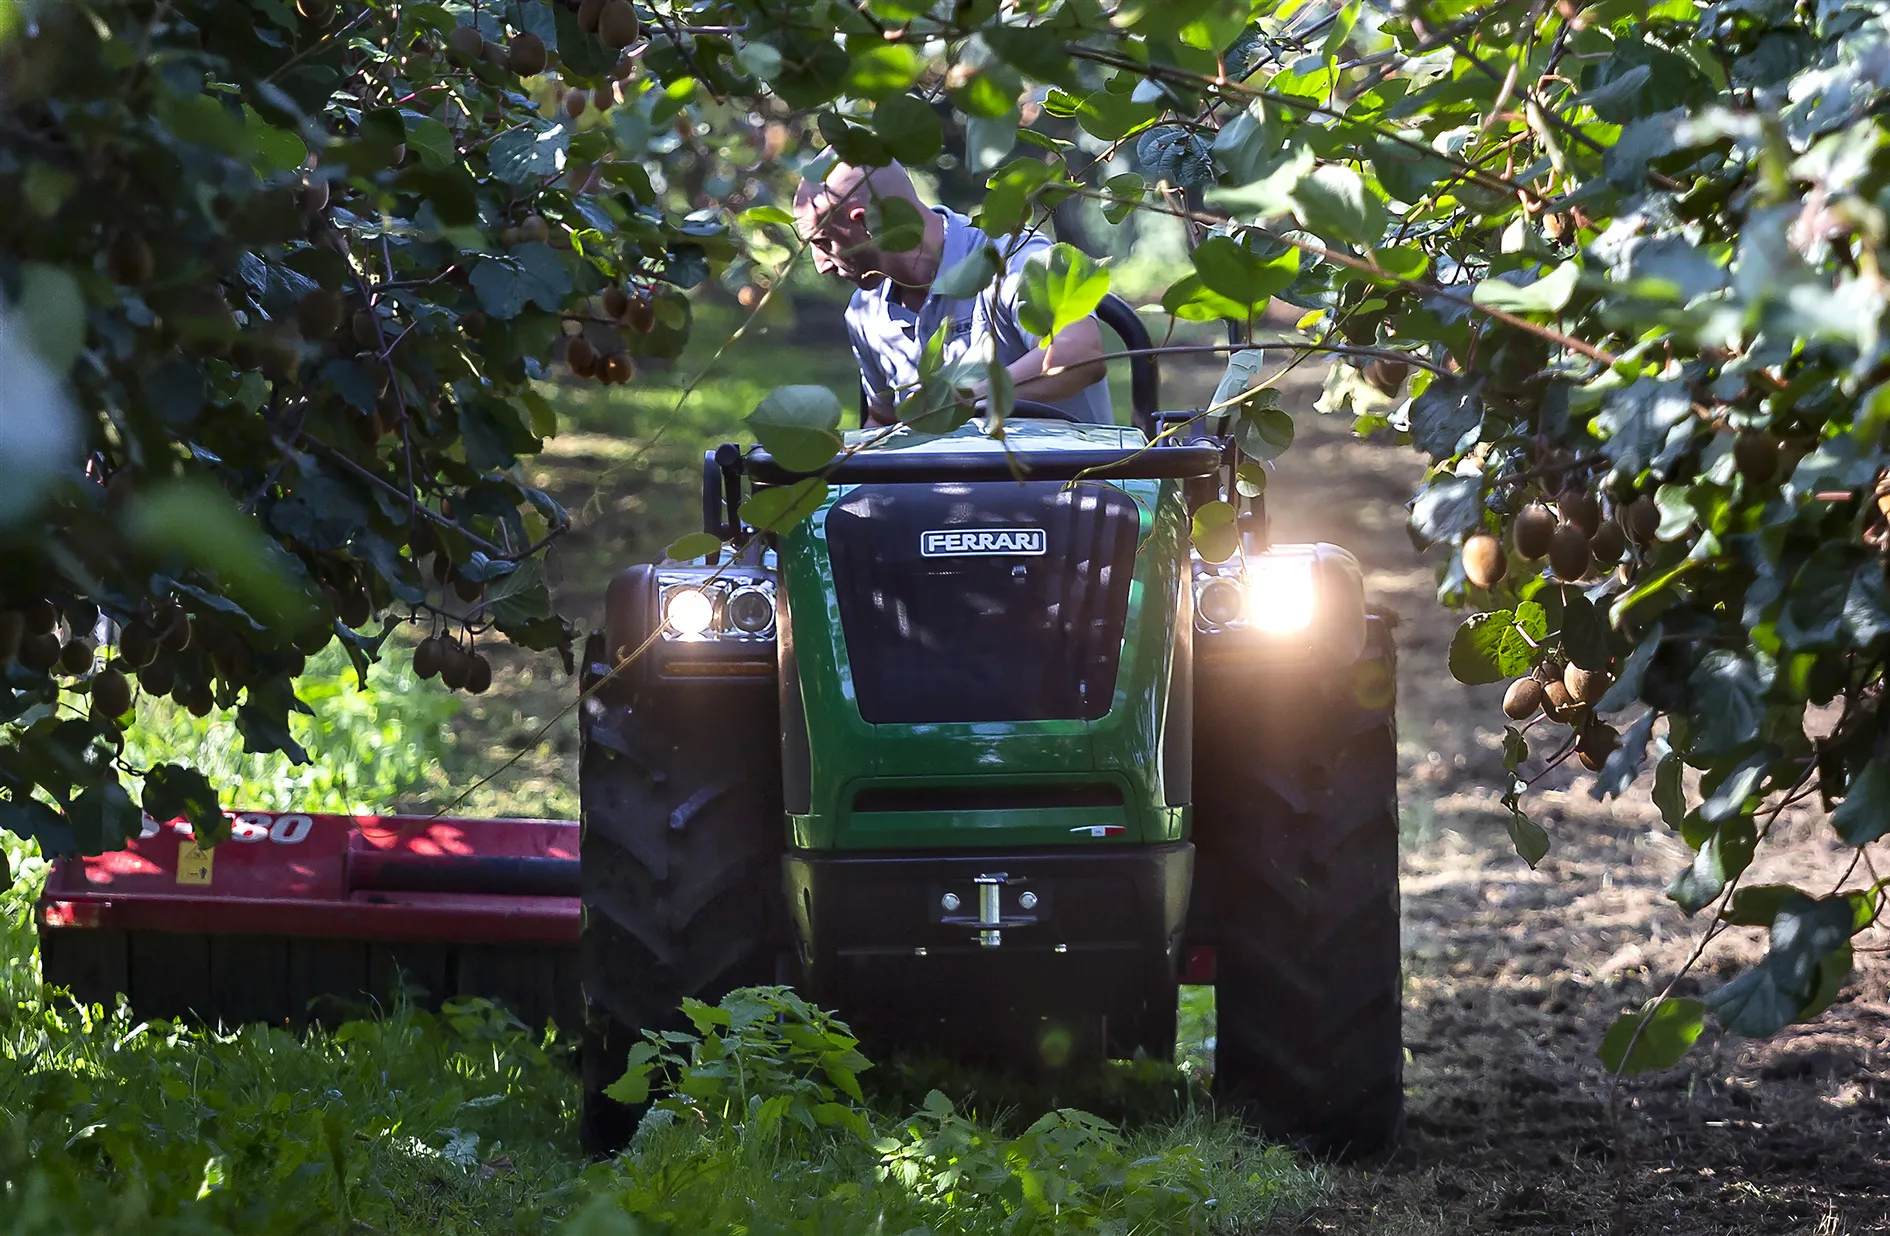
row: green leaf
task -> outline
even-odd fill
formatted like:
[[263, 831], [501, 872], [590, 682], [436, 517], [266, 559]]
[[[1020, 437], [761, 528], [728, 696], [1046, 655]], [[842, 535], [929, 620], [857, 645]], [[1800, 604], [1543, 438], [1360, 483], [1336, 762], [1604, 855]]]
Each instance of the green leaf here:
[[1019, 112], [1013, 109], [997, 117], [986, 118], [973, 116], [965, 124], [965, 142], [967, 154], [967, 166], [974, 172], [988, 172], [997, 168], [1017, 144]]
[[1475, 443], [1482, 429], [1484, 413], [1481, 380], [1440, 374], [1411, 403], [1409, 418], [1413, 444], [1436, 460], [1452, 458]]
[[1550, 841], [1547, 832], [1518, 809], [1512, 808], [1506, 827], [1513, 846], [1518, 855], [1534, 870], [1550, 849]]
[[84, 299], [77, 281], [65, 268], [38, 262], [27, 262], [20, 267], [20, 289], [18, 306], [27, 339], [52, 372], [63, 375], [69, 370], [84, 347], [86, 338], [86, 313]]
[[1851, 778], [1843, 799], [1832, 814], [1831, 823], [1846, 845], [1863, 846], [1880, 839], [1890, 832], [1890, 764], [1880, 757], [1873, 757]]
[[741, 507], [741, 518], [759, 531], [784, 534], [819, 509], [829, 494], [829, 483], [817, 477], [807, 477], [787, 486], [763, 488], [753, 493]]
[[1262, 305], [1289, 286], [1300, 271], [1300, 251], [1290, 247], [1272, 258], [1263, 258], [1231, 237], [1217, 236], [1203, 241], [1195, 250], [1191, 260], [1204, 286], [1242, 306]]
[[1172, 284], [1163, 296], [1162, 306], [1165, 311], [1185, 321], [1216, 322], [1226, 319], [1243, 321], [1251, 314], [1251, 306], [1230, 299], [1206, 287], [1199, 274], [1190, 274]]
[[1235, 481], [1237, 491], [1242, 497], [1255, 498], [1263, 496], [1266, 490], [1268, 481], [1268, 471], [1264, 465], [1250, 460], [1240, 462], [1236, 469]]
[[197, 770], [175, 764], [160, 764], [145, 774], [142, 795], [142, 811], [160, 823], [181, 819], [189, 821], [199, 845], [213, 846], [229, 836], [229, 826], [215, 791], [205, 776]]
[[1564, 262], [1531, 284], [1520, 286], [1500, 278], [1486, 280], [1477, 284], [1472, 291], [1472, 299], [1478, 306], [1518, 314], [1540, 313], [1551, 314], [1558, 312], [1567, 305], [1572, 296], [1580, 276], [1580, 270], [1574, 262]]
[[1802, 898], [1806, 895], [1794, 886], [1782, 884], [1771, 884], [1745, 887], [1736, 891], [1729, 906], [1720, 915], [1721, 920], [1731, 925], [1753, 927], [1770, 927], [1781, 910], [1794, 899]]
[[129, 840], [138, 836], [142, 826], [142, 813], [114, 776], [88, 786], [74, 799], [67, 812], [67, 820], [82, 853], [93, 854], [122, 848]]
[[1530, 667], [1527, 661], [1518, 664], [1513, 652], [1506, 652], [1505, 640], [1516, 625], [1514, 612], [1506, 609], [1473, 615], [1460, 624], [1452, 639], [1448, 657], [1448, 668], [1456, 680], [1467, 685], [1480, 685], [1492, 683], [1527, 672]]
[[1589, 599], [1578, 594], [1567, 598], [1564, 605], [1560, 635], [1562, 654], [1581, 669], [1600, 671], [1610, 670], [1612, 662], [1606, 619]]
[[406, 140], [410, 152], [416, 156], [424, 167], [435, 170], [445, 169], [457, 162], [457, 153], [451, 130], [438, 120], [429, 117], [409, 125]]
[[1136, 173], [1124, 173], [1111, 177], [1104, 185], [1104, 191], [1113, 199], [1102, 208], [1107, 221], [1112, 224], [1120, 224], [1141, 202], [1146, 192], [1146, 184], [1143, 177]]
[[1046, 260], [1029, 260], [1024, 265], [1022, 297], [1017, 314], [1018, 324], [1040, 339], [1052, 338], [1071, 325], [1092, 314], [1108, 291], [1110, 282], [1108, 270], [1088, 255], [1065, 242], [1052, 246]]
[[1688, 679], [1693, 693], [1693, 712], [1701, 721], [1694, 735], [1694, 753], [1707, 756], [1729, 753], [1756, 735], [1763, 717], [1763, 687], [1755, 665], [1749, 658], [1727, 648], [1708, 653]]
[[934, 161], [943, 148], [943, 127], [938, 115], [931, 105], [909, 93], [891, 94], [879, 102], [874, 112], [874, 130], [880, 141], [893, 157], [909, 165], [922, 166]]
[[1621, 1013], [1610, 1026], [1598, 1051], [1599, 1059], [1612, 1073], [1630, 1075], [1674, 1066], [1683, 1058], [1702, 1032], [1706, 1004], [1686, 997], [1651, 1002], [1640, 1011]]
[[1817, 900], [1801, 895], [1785, 899], [1771, 925], [1770, 949], [1762, 962], [1707, 996], [1705, 1002], [1728, 1032], [1754, 1037], [1765, 1037], [1815, 1010], [1831, 983], [1831, 967], [1836, 962], [1849, 969], [1849, 940], [1854, 928], [1855, 912], [1847, 897], [1838, 896]]
[[989, 285], [1003, 265], [1003, 258], [996, 246], [987, 242], [951, 266], [933, 280], [931, 293], [945, 298], [966, 300], [974, 298]]
[[922, 209], [903, 197], [875, 197], [866, 204], [866, 227], [876, 246], [886, 252], [909, 252], [919, 247], [925, 235], [925, 215]]
[[472, 269], [470, 281], [484, 311], [493, 317], [504, 320], [517, 317], [529, 302], [549, 312], [559, 312], [571, 290], [570, 274], [552, 249], [539, 241], [516, 245], [507, 256], [483, 256]]
[[633, 1107], [647, 1102], [650, 1092], [650, 1079], [660, 1050], [653, 1044], [646, 1041], [633, 1045], [627, 1054], [625, 1074], [605, 1088], [604, 1094], [615, 1101]]
[[1483, 507], [1483, 483], [1481, 477], [1459, 477], [1451, 476], [1432, 481], [1421, 490], [1413, 504], [1409, 525], [1413, 534], [1425, 544], [1454, 541], [1464, 532], [1481, 526]]
[[1657, 762], [1652, 797], [1668, 827], [1678, 829], [1687, 814], [1683, 780], [1684, 764], [1677, 753], [1667, 750]]
[[780, 206], [765, 204], [745, 209], [738, 218], [741, 224], [750, 227], [772, 224], [792, 229], [797, 225], [792, 214]]
[[827, 387], [811, 385], [788, 385], [775, 388], [744, 421], [762, 445], [787, 470], [806, 473], [826, 467], [843, 444], [838, 428], [844, 412], [837, 396]]
[[1667, 894], [1688, 915], [1695, 913], [1719, 897], [1728, 882], [1749, 865], [1756, 845], [1756, 830], [1751, 817], [1741, 815], [1725, 821], [1704, 841], [1690, 866], [1681, 870], [1668, 885]]
[[1235, 440], [1241, 451], [1250, 458], [1264, 461], [1275, 459], [1290, 447], [1295, 437], [1295, 425], [1291, 415], [1277, 406], [1265, 406], [1262, 400], [1255, 398], [1241, 405], [1241, 415], [1235, 426]]
[[673, 561], [688, 561], [705, 557], [720, 550], [722, 543], [720, 538], [709, 532], [693, 532], [684, 535], [669, 545], [665, 551], [665, 557]]
[[1240, 538], [1236, 522], [1237, 514], [1234, 508], [1225, 501], [1215, 500], [1203, 504], [1194, 514], [1191, 529], [1192, 544], [1207, 562], [1222, 562], [1232, 557], [1240, 549]]
[[1303, 228], [1331, 241], [1363, 247], [1377, 246], [1382, 240], [1387, 223], [1384, 206], [1375, 192], [1356, 171], [1346, 166], [1333, 164], [1318, 167], [1293, 187], [1290, 198], [1295, 219]]
[[535, 178], [552, 176], [563, 170], [569, 155], [571, 129], [564, 125], [525, 124], [504, 133], [491, 144], [487, 156], [488, 167], [494, 177], [508, 184], [522, 185]]

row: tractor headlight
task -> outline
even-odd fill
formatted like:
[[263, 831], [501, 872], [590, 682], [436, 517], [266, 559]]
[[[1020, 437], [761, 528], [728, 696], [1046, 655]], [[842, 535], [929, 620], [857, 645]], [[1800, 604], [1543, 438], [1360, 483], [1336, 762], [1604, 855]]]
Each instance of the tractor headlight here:
[[1311, 555], [1266, 553], [1254, 556], [1246, 564], [1247, 603], [1246, 620], [1255, 629], [1272, 634], [1290, 634], [1306, 630], [1313, 621], [1318, 602]]
[[1238, 555], [1220, 564], [1194, 560], [1195, 630], [1211, 638], [1211, 656], [1238, 659], [1259, 655], [1311, 655], [1342, 660], [1359, 657], [1367, 640], [1363, 574], [1355, 557], [1337, 546], [1322, 544], [1274, 545], [1265, 552]]
[[728, 624], [744, 634], [757, 635], [766, 632], [775, 622], [775, 603], [771, 591], [759, 585], [750, 585], [737, 588], [729, 596], [725, 606], [725, 612]]
[[1216, 626], [1228, 626], [1241, 619], [1245, 605], [1245, 598], [1239, 583], [1232, 579], [1223, 577], [1211, 577], [1199, 583], [1196, 596], [1196, 607], [1202, 618]]
[[671, 630], [684, 637], [696, 637], [705, 634], [714, 624], [716, 607], [713, 599], [701, 588], [683, 587], [668, 591], [664, 606], [664, 620]]

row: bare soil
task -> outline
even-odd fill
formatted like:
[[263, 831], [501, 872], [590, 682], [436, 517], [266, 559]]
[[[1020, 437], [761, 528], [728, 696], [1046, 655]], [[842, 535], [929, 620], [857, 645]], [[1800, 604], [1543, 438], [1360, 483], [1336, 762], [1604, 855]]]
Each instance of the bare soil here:
[[[1707, 915], [1689, 920], [1663, 895], [1667, 882], [1692, 856], [1641, 790], [1620, 801], [1595, 801], [1587, 773], [1558, 771], [1541, 781], [1530, 812], [1553, 836], [1552, 852], [1534, 872], [1513, 852], [1503, 822], [1500, 687], [1463, 688], [1448, 676], [1445, 654], [1458, 617], [1438, 607], [1433, 588], [1441, 549], [1420, 556], [1404, 531], [1405, 506], [1423, 466], [1411, 449], [1356, 440], [1345, 416], [1315, 414], [1316, 374], [1288, 386], [1299, 439], [1281, 461], [1268, 497], [1276, 541], [1336, 541], [1362, 559], [1372, 602], [1401, 616], [1399, 689], [1408, 1116], [1405, 1145], [1387, 1164], [1334, 1170], [1329, 1200], [1284, 1230], [1329, 1233], [1853, 1233], [1890, 1231], [1890, 971], [1881, 930], [1859, 938], [1856, 971], [1837, 1004], [1817, 1020], [1764, 1042], [1719, 1035], [1712, 1027], [1678, 1068], [1613, 1086], [1594, 1053], [1611, 1018], [1659, 991], [1693, 952]], [[1819, 889], [1835, 887], [1853, 855], [1833, 845], [1820, 813], [1809, 810], [1780, 822], [1748, 881], [1789, 876]], [[1762, 954], [1761, 932], [1725, 932], [1676, 991], [1708, 991]]]

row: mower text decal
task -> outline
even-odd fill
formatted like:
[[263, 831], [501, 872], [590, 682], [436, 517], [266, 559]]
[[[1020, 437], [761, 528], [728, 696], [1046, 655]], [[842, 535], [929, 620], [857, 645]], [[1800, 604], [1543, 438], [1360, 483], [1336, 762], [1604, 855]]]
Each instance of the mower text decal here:
[[[305, 841], [313, 827], [313, 818], [304, 814], [285, 814], [273, 817], [268, 813], [249, 812], [232, 815], [231, 820], [231, 841], [257, 843], [267, 839], [277, 844], [292, 845]], [[194, 830], [188, 821], [180, 819], [169, 823], [171, 830], [185, 841], [186, 846], [193, 844]], [[139, 839], [148, 839], [157, 835], [165, 825], [147, 815], [144, 819]]]
[[991, 530], [929, 530], [922, 533], [920, 545], [922, 557], [1018, 555], [1039, 556], [1046, 554], [1047, 538], [1045, 530], [1040, 528], [1014, 528]]
[[1082, 825], [1074, 827], [1069, 830], [1072, 834], [1087, 836], [1094, 838], [1105, 838], [1125, 835], [1127, 830], [1124, 825]]

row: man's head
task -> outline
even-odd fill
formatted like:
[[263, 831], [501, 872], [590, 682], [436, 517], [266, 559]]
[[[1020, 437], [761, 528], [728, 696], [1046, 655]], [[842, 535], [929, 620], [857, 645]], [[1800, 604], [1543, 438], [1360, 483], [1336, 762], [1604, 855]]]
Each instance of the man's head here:
[[799, 229], [813, 249], [816, 268], [824, 274], [833, 274], [868, 290], [890, 278], [902, 283], [914, 283], [921, 274], [927, 283], [937, 264], [937, 230], [928, 225], [926, 238], [917, 249], [894, 253], [881, 250], [868, 226], [868, 208], [874, 201], [901, 198], [924, 211], [908, 174], [896, 162], [884, 168], [864, 168], [840, 162], [821, 181], [803, 180], [797, 191], [794, 211]]

